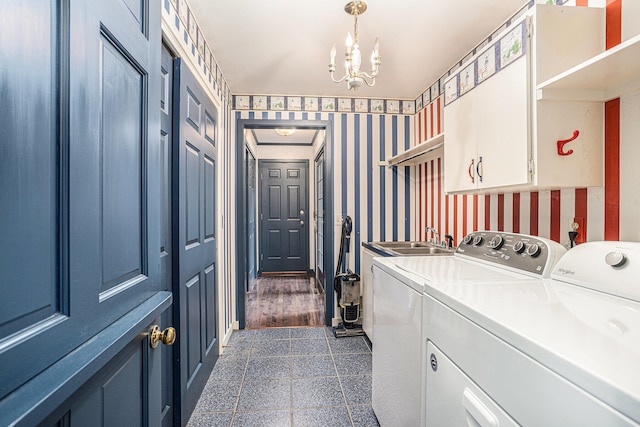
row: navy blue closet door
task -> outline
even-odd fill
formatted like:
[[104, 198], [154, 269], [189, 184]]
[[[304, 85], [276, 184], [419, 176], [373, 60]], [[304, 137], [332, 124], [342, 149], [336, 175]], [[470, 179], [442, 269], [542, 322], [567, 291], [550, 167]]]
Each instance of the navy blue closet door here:
[[[3, 240], [0, 251], [0, 401], [53, 364], [60, 361], [118, 320], [160, 292], [159, 249], [160, 245], [159, 148], [160, 126], [160, 2], [144, 0], [109, 1], [1, 0], [0, 5], [0, 118], [0, 234]], [[140, 384], [147, 398], [156, 395], [147, 391], [161, 387], [148, 371], [138, 373], [150, 381]], [[138, 369], [156, 365], [153, 352], [144, 351]], [[142, 407], [141, 419], [149, 423], [157, 418]], [[124, 348], [126, 343], [112, 347]]]
[[216, 225], [217, 212], [216, 207], [217, 133], [218, 111], [184, 63], [177, 58], [174, 62], [174, 87], [177, 92], [175, 98], [180, 103], [175, 116], [177, 123], [174, 127], [174, 133], [178, 132], [174, 156], [174, 176], [178, 185], [174, 185], [174, 220], [177, 245], [174, 254], [174, 269], [178, 269], [174, 292], [174, 313], [179, 327], [178, 338], [180, 357], [178, 390], [175, 396], [180, 399], [181, 421], [183, 425], [194, 408], [218, 356], [217, 340]]

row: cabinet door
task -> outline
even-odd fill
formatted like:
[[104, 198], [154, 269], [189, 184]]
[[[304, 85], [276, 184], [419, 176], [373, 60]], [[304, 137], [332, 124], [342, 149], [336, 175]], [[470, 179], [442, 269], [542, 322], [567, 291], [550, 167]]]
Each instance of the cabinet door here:
[[[475, 94], [474, 113], [476, 120], [476, 135], [478, 147], [477, 158], [478, 168], [478, 188], [487, 188], [527, 184], [529, 180], [528, 160], [530, 143], [528, 121], [527, 58], [523, 56], [477, 87], [467, 95]], [[464, 101], [465, 95], [460, 101]]]
[[477, 186], [476, 168], [477, 156], [476, 123], [477, 117], [474, 108], [476, 96], [475, 90], [466, 94], [461, 98], [444, 107], [444, 118], [446, 133], [446, 140], [444, 152], [444, 183], [446, 192], [453, 192], [469, 190], [475, 190]]
[[363, 327], [364, 331], [372, 344], [374, 340], [373, 335], [373, 272], [372, 274], [374, 253], [362, 248], [361, 257], [361, 284], [363, 305], [361, 314]]

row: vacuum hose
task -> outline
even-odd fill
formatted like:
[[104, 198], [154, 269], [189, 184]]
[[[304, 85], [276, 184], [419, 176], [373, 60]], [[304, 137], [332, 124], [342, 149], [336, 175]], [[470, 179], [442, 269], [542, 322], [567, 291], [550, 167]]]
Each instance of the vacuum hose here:
[[345, 250], [345, 240], [346, 242], [346, 252], [349, 253], [349, 246], [350, 236], [352, 229], [352, 221], [350, 216], [346, 216], [343, 222], [342, 226], [342, 230], [338, 261], [336, 267], [336, 271], [335, 276], [337, 276], [341, 273], [343, 262], [343, 258]]
[[[344, 259], [344, 253], [349, 252], [349, 248], [350, 236], [352, 229], [352, 221], [350, 216], [346, 216], [343, 222], [342, 227], [341, 239], [340, 246], [339, 255], [336, 267], [336, 271], [334, 277], [334, 289], [338, 296], [338, 300], [340, 300], [342, 293], [340, 277], [342, 272], [342, 268]], [[345, 249], [345, 241], [346, 243], [346, 252]]]

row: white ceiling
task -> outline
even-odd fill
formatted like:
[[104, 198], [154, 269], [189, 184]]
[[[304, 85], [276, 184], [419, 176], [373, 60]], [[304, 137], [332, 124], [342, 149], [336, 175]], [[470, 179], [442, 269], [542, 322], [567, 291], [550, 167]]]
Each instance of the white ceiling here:
[[364, 63], [368, 62], [376, 35], [380, 37], [382, 62], [375, 88], [363, 87], [356, 92], [348, 91], [345, 82], [338, 84], [331, 82], [328, 71], [329, 52], [334, 42], [338, 51], [336, 73], [339, 77], [345, 69], [340, 59], [344, 53], [344, 43], [347, 32], [353, 32], [353, 17], [344, 12], [345, 0], [228, 0], [224, 1], [202, 0], [188, 0], [190, 5], [233, 94], [285, 95], [414, 99], [451, 67], [525, 4], [527, 0], [367, 0], [368, 9], [359, 19], [359, 37]]

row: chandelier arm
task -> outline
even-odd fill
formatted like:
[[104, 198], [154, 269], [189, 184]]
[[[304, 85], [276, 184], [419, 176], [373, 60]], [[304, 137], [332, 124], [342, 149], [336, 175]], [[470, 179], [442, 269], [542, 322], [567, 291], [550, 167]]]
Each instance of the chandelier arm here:
[[335, 83], [340, 83], [344, 81], [346, 81], [344, 80], [350, 76], [347, 74], [343, 76], [340, 80], [336, 80], [334, 77], [334, 75], [332, 71], [330, 75], [331, 76], [331, 80]]
[[365, 83], [367, 86], [372, 87], [375, 85], [375, 77], [371, 78], [371, 83], [365, 78], [362, 79]]
[[377, 72], [372, 72], [372, 74], [369, 74], [365, 72], [361, 71], [359, 74], [360, 77], [364, 76], [365, 77], [371, 79], [375, 79], [377, 76]]

